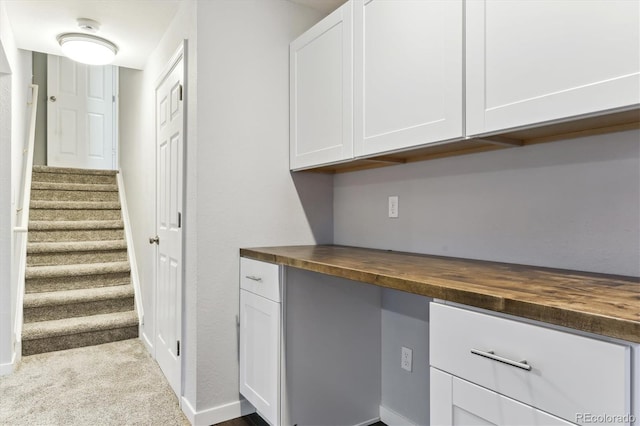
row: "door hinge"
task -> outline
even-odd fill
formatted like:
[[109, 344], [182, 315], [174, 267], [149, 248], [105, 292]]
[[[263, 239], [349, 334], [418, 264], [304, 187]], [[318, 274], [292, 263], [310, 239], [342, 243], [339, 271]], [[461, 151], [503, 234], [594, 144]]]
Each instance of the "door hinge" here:
[[176, 356], [180, 356], [180, 342], [178, 339], [177, 344]]
[[181, 222], [182, 222], [181, 218], [181, 214], [182, 213], [178, 212], [178, 228], [181, 228]]
[[112, 102], [115, 103], [116, 101], [116, 96], [114, 95], [112, 95]]
[[183, 84], [179, 85], [179, 100], [182, 101], [183, 99], [183, 85], [181, 85]]

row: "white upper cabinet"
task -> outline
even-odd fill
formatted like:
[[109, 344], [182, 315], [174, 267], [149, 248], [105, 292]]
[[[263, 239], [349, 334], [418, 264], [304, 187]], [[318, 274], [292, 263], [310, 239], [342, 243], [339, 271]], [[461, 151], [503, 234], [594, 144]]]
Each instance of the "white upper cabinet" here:
[[475, 0], [466, 2], [466, 134], [473, 135], [496, 132], [507, 129], [529, 127], [540, 123], [637, 106], [640, 102], [640, 1], [580, 0], [521, 1]]
[[290, 168], [294, 170], [349, 159], [353, 156], [353, 117], [352, 16], [353, 3], [349, 1], [290, 44]]
[[437, 142], [461, 138], [463, 134], [463, 6], [461, 0], [428, 1], [420, 0], [357, 0], [354, 5], [354, 145], [355, 157], [364, 156]]

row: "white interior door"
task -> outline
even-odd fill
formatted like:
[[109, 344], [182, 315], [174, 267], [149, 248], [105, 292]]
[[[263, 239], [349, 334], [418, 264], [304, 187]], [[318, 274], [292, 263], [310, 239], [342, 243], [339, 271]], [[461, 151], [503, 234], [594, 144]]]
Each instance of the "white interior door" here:
[[181, 395], [181, 369], [180, 355], [182, 286], [182, 224], [181, 216], [182, 204], [184, 119], [183, 115], [182, 86], [184, 73], [182, 51], [180, 56], [171, 62], [173, 65], [157, 87], [156, 92], [156, 168], [157, 183], [156, 204], [156, 224], [159, 241], [157, 247], [156, 296], [156, 318], [155, 349], [156, 359], [176, 394]]
[[115, 98], [115, 67], [110, 65], [100, 66], [85, 65], [60, 56], [48, 55], [47, 83], [48, 87], [47, 130], [47, 162], [48, 166], [96, 169], [115, 169], [116, 165]]

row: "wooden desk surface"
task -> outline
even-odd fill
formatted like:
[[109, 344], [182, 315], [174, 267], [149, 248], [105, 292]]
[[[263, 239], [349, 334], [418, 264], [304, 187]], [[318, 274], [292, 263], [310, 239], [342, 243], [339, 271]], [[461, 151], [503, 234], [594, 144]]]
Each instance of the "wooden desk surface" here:
[[240, 249], [240, 255], [244, 257], [321, 273], [477, 307], [630, 341], [640, 343], [640, 278], [483, 261], [341, 246], [321, 245], [317, 246], [287, 246]]

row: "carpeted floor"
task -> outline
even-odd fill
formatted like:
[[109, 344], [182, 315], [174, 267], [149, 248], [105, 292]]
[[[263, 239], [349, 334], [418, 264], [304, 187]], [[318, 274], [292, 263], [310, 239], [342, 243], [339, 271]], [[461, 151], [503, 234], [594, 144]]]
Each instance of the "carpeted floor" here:
[[63, 425], [67, 426], [116, 425], [190, 425], [178, 406], [178, 400], [157, 365], [152, 359], [138, 338], [111, 343], [23, 357], [20, 366], [12, 375], [0, 377], [0, 425], [25, 425], [34, 426]]

